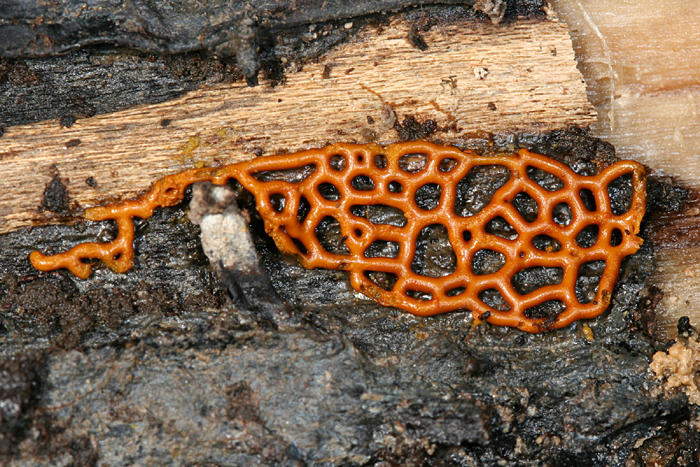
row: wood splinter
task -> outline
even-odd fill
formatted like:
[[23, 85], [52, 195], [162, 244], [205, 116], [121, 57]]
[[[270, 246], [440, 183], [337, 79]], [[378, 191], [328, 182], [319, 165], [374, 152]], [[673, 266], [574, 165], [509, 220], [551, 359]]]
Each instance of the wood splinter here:
[[[149, 218], [156, 208], [173, 206], [182, 200], [187, 185], [205, 180], [221, 186], [233, 178], [253, 194], [265, 228], [281, 251], [297, 255], [304, 267], [348, 270], [352, 287], [385, 306], [393, 306], [423, 317], [460, 309], [470, 309], [475, 317], [496, 325], [516, 327], [526, 332], [540, 332], [563, 327], [579, 319], [597, 317], [608, 307], [622, 259], [638, 250], [643, 240], [637, 236], [645, 209], [645, 173], [642, 165], [633, 161], [619, 161], [594, 176], [579, 176], [562, 163], [524, 149], [512, 156], [492, 157], [421, 141], [415, 141], [384, 146], [375, 145], [335, 144], [326, 148], [258, 159], [217, 168], [192, 169], [159, 179], [146, 194], [135, 200], [85, 210], [85, 218], [92, 221], [115, 220], [119, 230], [117, 238], [109, 243], [83, 243], [62, 254], [47, 256], [35, 250], [29, 257], [35, 268], [44, 271], [66, 268], [81, 279], [90, 276], [91, 266], [84, 260], [99, 259], [115, 272], [124, 272], [133, 266], [134, 217]], [[473, 168], [498, 165], [506, 169], [510, 178], [496, 190], [487, 205], [472, 215], [459, 215], [454, 211], [458, 185]], [[425, 227], [443, 225], [456, 259], [453, 270], [439, 277], [419, 274], [412, 269], [418, 236]], [[516, 290], [512, 278], [521, 271], [539, 267], [563, 269], [560, 283], [545, 285], [527, 293]], [[580, 268], [593, 261], [606, 262], [593, 299], [580, 301], [575, 292]], [[404, 225], [379, 224], [357, 213], [357, 206], [387, 206], [403, 213]], [[607, 186], [620, 177], [631, 175], [633, 192], [628, 209], [616, 213]], [[339, 225], [343, 244], [330, 250], [317, 236], [317, 227], [330, 219]], [[475, 255], [487, 249], [504, 259], [498, 271], [485, 273], [474, 266]], [[376, 241], [398, 244], [398, 253], [389, 257], [367, 255], [368, 248]], [[524, 194], [536, 202], [536, 218], [526, 220], [513, 201]], [[488, 223], [499, 217], [514, 229], [515, 238], [504, 238], [489, 232]], [[427, 208], [418, 204], [416, 194], [428, 185], [440, 193], [435, 205]], [[559, 179], [559, 186], [545, 188], [532, 178], [532, 169]], [[581, 245], [576, 239], [585, 228], [597, 228], [597, 237], [593, 245]], [[304, 179], [289, 181], [263, 174], [300, 169]], [[541, 316], [536, 308], [555, 301], [565, 305], [555, 316]], [[571, 213], [569, 222], [557, 222], [556, 212], [564, 207]], [[489, 293], [499, 295], [500, 306], [485, 298]], [[551, 239], [543, 248], [537, 238]]]

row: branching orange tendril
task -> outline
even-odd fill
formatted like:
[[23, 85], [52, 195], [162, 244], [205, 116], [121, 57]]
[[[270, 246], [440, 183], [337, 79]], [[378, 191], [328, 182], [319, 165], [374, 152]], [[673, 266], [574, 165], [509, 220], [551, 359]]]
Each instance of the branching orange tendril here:
[[[567, 165], [523, 149], [516, 156], [484, 157], [470, 151], [418, 141], [382, 146], [375, 145], [337, 144], [321, 149], [257, 159], [218, 168], [192, 169], [162, 178], [140, 199], [85, 210], [85, 218], [94, 221], [115, 220], [120, 231], [116, 239], [108, 243], [83, 243], [64, 253], [48, 256], [36, 251], [29, 256], [34, 267], [45, 272], [65, 267], [79, 278], [87, 278], [92, 270], [86, 259], [99, 259], [116, 272], [126, 272], [133, 264], [134, 217], [150, 218], [155, 208], [175, 205], [182, 200], [186, 186], [203, 180], [222, 185], [234, 178], [256, 197], [256, 206], [265, 223], [265, 228], [281, 251], [297, 255], [304, 267], [348, 270], [353, 288], [386, 306], [393, 306], [423, 317], [458, 309], [470, 309], [477, 319], [534, 333], [562, 327], [580, 319], [597, 317], [607, 309], [622, 259], [638, 250], [643, 240], [637, 236], [645, 208], [645, 176], [643, 166], [633, 161], [619, 161], [595, 176], [578, 176]], [[458, 184], [474, 167], [490, 165], [507, 167], [509, 180], [495, 191], [490, 202], [473, 216], [462, 216], [454, 212]], [[456, 258], [456, 269], [442, 278], [417, 274], [412, 268], [418, 235], [424, 227], [437, 224], [444, 226]], [[534, 267], [554, 267], [563, 269], [563, 280], [523, 294], [516, 291], [511, 279], [519, 271]], [[581, 265], [598, 259], [606, 263], [593, 301], [581, 304], [574, 290]], [[367, 218], [354, 215], [351, 207], [382, 204], [403, 211], [406, 225], [375, 224]], [[606, 187], [622, 175], [631, 175], [633, 192], [628, 210], [615, 215]], [[346, 251], [340, 253], [327, 251], [315, 233], [320, 221], [330, 216], [339, 223]], [[505, 257], [505, 263], [496, 273], [478, 274], [473, 270], [474, 255], [481, 249], [494, 250]], [[528, 316], [527, 311], [552, 299], [563, 302], [566, 307], [554, 320]], [[416, 191], [430, 183], [440, 186], [440, 198], [435, 208], [426, 210], [416, 203]], [[528, 222], [511, 203], [520, 192], [528, 195], [537, 203], [537, 218]], [[551, 192], [529, 177], [527, 168], [544, 171], [563, 181], [562, 187]], [[398, 243], [397, 257], [368, 257], [366, 251], [375, 240]], [[296, 169], [311, 166], [312, 172], [299, 182], [259, 176], [263, 173]], [[487, 223], [500, 216], [518, 233], [512, 240], [487, 232]], [[577, 234], [590, 225], [599, 228], [596, 243], [584, 248], [576, 242]], [[479, 294], [495, 288], [507, 304], [507, 309], [497, 309], [485, 303]], [[554, 207], [563, 203], [569, 206], [572, 219], [566, 226], [553, 222]], [[372, 281], [369, 273], [389, 273], [397, 278], [389, 290]], [[537, 249], [532, 239], [543, 234], [559, 242], [560, 248]], [[329, 200], [318, 188], [323, 183], [335, 187], [336, 196]], [[596, 207], [589, 210], [581, 197], [582, 189], [593, 195]], [[368, 178], [372, 188], [353, 186], [357, 176]], [[408, 170], [405, 158], [416, 158], [422, 165]], [[301, 220], [298, 214], [304, 198], [310, 210]]]

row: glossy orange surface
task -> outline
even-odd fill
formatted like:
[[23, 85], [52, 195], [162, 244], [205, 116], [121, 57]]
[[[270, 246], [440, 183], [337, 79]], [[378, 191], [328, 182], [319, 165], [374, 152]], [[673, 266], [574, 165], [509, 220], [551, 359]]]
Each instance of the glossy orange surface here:
[[[253, 194], [267, 231], [281, 251], [297, 255], [304, 267], [348, 270], [352, 287], [385, 306], [393, 306], [423, 317], [459, 309], [470, 309], [477, 319], [530, 332], [539, 332], [565, 326], [576, 320], [598, 316], [608, 307], [622, 259], [638, 250], [643, 240], [637, 236], [645, 208], [645, 182], [643, 166], [633, 161], [619, 161], [594, 176], [579, 176], [564, 164], [526, 150], [507, 156], [487, 157], [452, 147], [417, 141], [386, 146], [337, 144], [321, 149], [256, 159], [219, 168], [192, 169], [158, 180], [147, 194], [136, 200], [85, 210], [86, 220], [116, 220], [120, 235], [112, 243], [86, 243], [51, 257], [34, 251], [29, 257], [36, 268], [45, 271], [66, 268], [80, 278], [88, 277], [92, 269], [85, 259], [99, 259], [116, 272], [125, 272], [133, 265], [133, 217], [148, 218], [156, 208], [175, 205], [182, 199], [186, 186], [201, 180], [221, 185], [234, 178]], [[458, 185], [475, 167], [496, 165], [507, 169], [509, 179], [493, 193], [490, 202], [472, 215], [457, 215], [455, 207]], [[426, 226], [444, 225], [456, 261], [452, 271], [439, 277], [421, 275], [412, 269], [418, 236]], [[516, 273], [534, 267], [562, 268], [562, 280], [521, 295], [512, 284]], [[596, 260], [606, 261], [594, 300], [582, 304], [574, 293], [581, 265]], [[622, 175], [631, 175], [633, 192], [628, 210], [615, 215], [606, 187]], [[382, 204], [404, 213], [405, 225], [372, 223], [371, 216], [358, 216], [356, 207]], [[331, 218], [339, 225], [343, 241], [342, 249], [330, 252], [315, 233], [322, 220]], [[485, 274], [473, 270], [474, 255], [486, 248], [506, 259], [498, 271]], [[537, 217], [528, 221], [513, 205], [514, 198], [523, 192], [537, 203]], [[554, 318], [540, 318], [528, 310], [555, 299], [567, 307]], [[416, 202], [416, 192], [426, 185], [439, 186], [440, 198], [428, 209]], [[399, 245], [396, 257], [367, 256], [367, 250], [377, 240]], [[517, 235], [511, 239], [489, 233], [487, 224], [497, 217], [508, 223]], [[559, 179], [561, 187], [547, 190], [530, 177], [533, 168]], [[576, 240], [579, 232], [594, 225], [599, 231], [594, 245], [583, 247]], [[302, 168], [303, 179], [290, 181], [260, 175]], [[483, 292], [495, 289], [505, 304], [497, 309], [481, 300]], [[558, 242], [559, 248], [536, 249], [532, 239], [544, 235]], [[556, 208], [567, 204], [571, 219], [565, 226], [554, 221]], [[377, 274], [391, 275], [396, 281], [390, 286], [372, 279]], [[582, 190], [593, 196], [595, 209], [588, 209], [582, 198]], [[308, 204], [308, 213], [300, 215], [300, 204]], [[331, 197], [318, 187], [333, 187]]]

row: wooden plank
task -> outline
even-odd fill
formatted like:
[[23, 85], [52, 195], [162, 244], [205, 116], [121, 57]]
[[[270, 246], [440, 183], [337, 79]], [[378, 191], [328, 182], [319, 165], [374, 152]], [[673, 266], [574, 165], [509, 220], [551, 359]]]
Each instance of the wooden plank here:
[[521, 21], [506, 27], [474, 22], [445, 25], [424, 33], [427, 50], [418, 50], [406, 39], [411, 26], [402, 22], [365, 30], [349, 43], [296, 72], [288, 72], [285, 84], [272, 88], [266, 85], [250, 88], [240, 82], [195, 91], [175, 100], [81, 120], [69, 128], [61, 128], [53, 121], [8, 128], [0, 143], [3, 175], [0, 179], [0, 233], [36, 223], [61, 221], [57, 215], [40, 210], [44, 189], [56, 173], [66, 185], [74, 216], [83, 208], [112, 199], [132, 196], [148, 187], [155, 178], [193, 166], [231, 163], [259, 155], [294, 151], [340, 141], [389, 143], [398, 139], [394, 122], [410, 115], [420, 121], [434, 119], [440, 130], [432, 137], [443, 142], [454, 142], [474, 133], [556, 129], [574, 125], [585, 126], [593, 122], [596, 114], [587, 100], [566, 27], [555, 20]]

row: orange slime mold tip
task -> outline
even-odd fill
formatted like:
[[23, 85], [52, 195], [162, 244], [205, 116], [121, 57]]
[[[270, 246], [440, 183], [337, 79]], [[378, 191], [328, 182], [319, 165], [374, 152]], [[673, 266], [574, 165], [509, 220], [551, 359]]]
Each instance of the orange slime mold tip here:
[[[135, 200], [85, 210], [87, 220], [116, 220], [119, 236], [110, 243], [83, 243], [64, 253], [48, 256], [36, 251], [29, 256], [34, 267], [45, 272], [65, 267], [79, 278], [88, 278], [92, 267], [84, 260], [99, 259], [116, 272], [126, 272], [133, 264], [134, 217], [149, 218], [155, 209], [180, 203], [187, 185], [204, 180], [221, 185], [233, 178], [253, 194], [267, 232], [282, 252], [295, 254], [306, 268], [342, 269], [349, 272], [352, 288], [386, 306], [393, 306], [423, 317], [460, 309], [470, 309], [476, 319], [529, 332], [539, 332], [563, 327], [577, 320], [596, 317], [607, 309], [622, 259], [638, 250], [643, 240], [637, 236], [645, 208], [645, 175], [643, 166], [633, 161], [619, 161], [594, 176], [580, 176], [562, 163], [524, 149], [511, 156], [489, 157], [451, 147], [418, 141], [382, 146], [375, 145], [337, 144], [321, 149], [261, 158], [218, 168], [193, 169], [159, 179], [147, 194]], [[474, 214], [458, 213], [455, 206], [459, 183], [474, 169], [486, 166], [500, 166], [508, 178], [493, 194], [489, 202]], [[413, 265], [420, 233], [430, 225], [441, 230], [447, 237], [455, 257], [452, 269], [439, 277], [433, 272], [415, 271]], [[605, 263], [594, 298], [582, 304], [575, 292], [580, 267], [596, 261]], [[537, 268], [559, 268], [562, 272], [560, 280], [532, 290], [518, 290], [513, 279], [519, 272]], [[633, 191], [628, 209], [616, 213], [607, 186], [622, 176], [631, 176]], [[403, 223], [374, 223], [368, 210], [375, 205], [402, 213]], [[341, 244], [330, 248], [318, 235], [318, 225], [330, 221], [340, 228]], [[501, 259], [497, 271], [484, 271], [475, 266], [475, 259], [485, 251]], [[566, 307], [553, 318], [537, 317], [536, 307], [555, 301]], [[305, 168], [303, 180], [287, 180], [263, 174]], [[527, 219], [516, 206], [518, 196], [536, 204], [535, 217]], [[397, 246], [392, 254], [367, 253], [375, 242]], [[495, 220], [507, 223], [511, 236], [496, 235], [488, 225]], [[427, 186], [440, 196], [429, 206], [417, 201]], [[597, 237], [589, 246], [576, 239], [586, 229], [597, 229]], [[547, 186], [534, 180], [533, 171], [558, 181]], [[568, 223], [556, 218], [563, 208], [568, 214]], [[499, 301], [486, 300], [489, 294]], [[538, 239], [547, 238], [545, 247]]]

